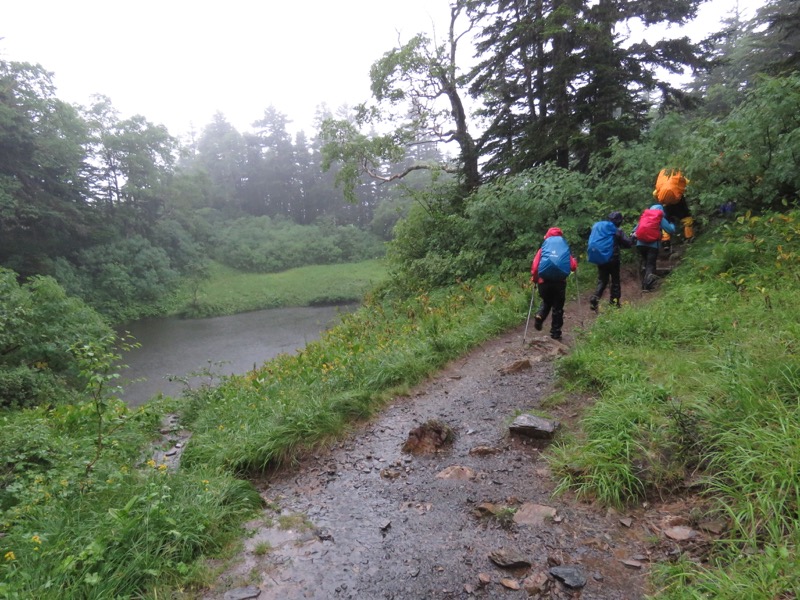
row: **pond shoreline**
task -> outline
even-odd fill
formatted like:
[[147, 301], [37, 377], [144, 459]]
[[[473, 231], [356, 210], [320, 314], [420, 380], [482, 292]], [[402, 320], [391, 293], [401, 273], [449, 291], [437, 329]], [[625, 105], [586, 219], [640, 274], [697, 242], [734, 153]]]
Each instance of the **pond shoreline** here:
[[198, 384], [233, 374], [241, 374], [281, 354], [294, 352], [320, 337], [323, 332], [335, 324], [343, 313], [351, 312], [358, 307], [358, 302], [338, 305], [268, 309], [223, 316], [198, 319], [186, 319], [175, 317], [147, 318], [118, 327], [118, 332], [129, 332], [141, 346], [123, 354], [121, 363], [128, 366], [121, 371], [123, 392], [120, 397], [132, 407], [141, 405], [159, 394], [178, 397], [184, 390], [186, 385]]

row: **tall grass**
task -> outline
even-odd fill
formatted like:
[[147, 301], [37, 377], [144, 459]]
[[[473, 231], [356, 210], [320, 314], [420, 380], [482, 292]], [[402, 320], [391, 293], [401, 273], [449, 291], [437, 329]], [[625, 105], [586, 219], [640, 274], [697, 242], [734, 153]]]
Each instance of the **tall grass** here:
[[200, 390], [192, 396], [185, 415], [194, 432], [194, 437], [184, 456], [187, 465], [208, 465], [238, 472], [265, 469], [289, 459], [298, 447], [311, 448], [344, 431], [354, 417], [363, 418], [378, 410], [393, 388], [412, 385], [477, 344], [518, 323], [526, 308], [526, 288], [520, 281], [499, 285], [466, 285], [403, 301], [371, 301], [355, 313], [346, 315], [341, 324], [294, 356], [284, 355], [242, 377], [232, 377], [215, 389]]
[[662, 595], [671, 598], [767, 598], [790, 597], [800, 591], [800, 564], [796, 555], [800, 515], [800, 328], [797, 317], [800, 281], [800, 212], [756, 218], [748, 215], [711, 233], [691, 247], [683, 264], [672, 273], [659, 298], [642, 308], [627, 307], [601, 316], [573, 353], [559, 364], [560, 373], [573, 387], [598, 393], [599, 401], [587, 412], [580, 435], [550, 453], [553, 469], [561, 478], [559, 487], [608, 504], [621, 505], [680, 491], [688, 475], [699, 475], [704, 483], [703, 491], [715, 514], [727, 517], [731, 525], [729, 536], [719, 542], [711, 565], [702, 567], [685, 560], [662, 571]]

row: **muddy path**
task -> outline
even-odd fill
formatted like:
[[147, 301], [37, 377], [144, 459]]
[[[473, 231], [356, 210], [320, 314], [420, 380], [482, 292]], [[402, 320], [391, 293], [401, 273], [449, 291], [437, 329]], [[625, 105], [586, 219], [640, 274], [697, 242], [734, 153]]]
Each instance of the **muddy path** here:
[[[569, 431], [590, 399], [577, 397], [543, 410], [541, 404], [554, 393], [553, 358], [569, 351], [578, 329], [589, 326], [596, 316], [587, 305], [594, 279], [584, 267], [580, 301], [566, 306], [563, 341], [557, 342], [531, 326], [523, 346], [524, 324], [486, 343], [451, 364], [405, 397], [395, 398], [380, 414], [334, 446], [302, 460], [294, 469], [257, 483], [267, 506], [261, 519], [248, 524], [249, 534], [242, 553], [202, 598], [317, 599], [402, 599], [539, 597], [543, 598], [640, 599], [647, 593], [648, 574], [653, 562], [680, 554], [682, 542], [664, 535], [664, 531], [686, 524], [684, 505], [651, 505], [620, 513], [553, 493], [556, 484], [541, 453], [549, 443], [509, 433], [509, 425], [519, 413], [542, 410]], [[450, 427], [455, 438], [435, 451], [414, 453], [402, 451], [412, 430], [431, 421]], [[635, 271], [625, 270], [622, 301], [641, 302], [651, 295], [639, 292]]]

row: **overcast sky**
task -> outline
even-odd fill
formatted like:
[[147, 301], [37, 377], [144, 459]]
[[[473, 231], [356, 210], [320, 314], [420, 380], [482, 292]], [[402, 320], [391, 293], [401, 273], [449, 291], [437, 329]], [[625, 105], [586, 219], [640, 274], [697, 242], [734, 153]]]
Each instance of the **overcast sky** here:
[[[303, 128], [311, 136], [315, 107], [324, 102], [333, 110], [343, 104], [355, 104], [369, 98], [369, 67], [374, 61], [397, 44], [398, 32], [403, 43], [419, 31], [446, 33], [450, 0], [305, 0], [290, 2], [279, 0], [207, 2], [180, 0], [14, 0], [4, 3], [0, 27], [0, 59], [39, 63], [53, 73], [59, 99], [88, 106], [92, 93], [107, 95], [123, 118], [139, 113], [152, 122], [166, 125], [172, 135], [184, 135], [192, 126], [198, 130], [207, 125], [218, 110], [240, 131], [247, 131], [270, 104], [293, 120], [292, 130]], [[700, 19], [685, 32], [695, 38], [715, 30], [735, 0], [713, 0], [701, 9]], [[748, 17], [763, 0], [738, 0]]]

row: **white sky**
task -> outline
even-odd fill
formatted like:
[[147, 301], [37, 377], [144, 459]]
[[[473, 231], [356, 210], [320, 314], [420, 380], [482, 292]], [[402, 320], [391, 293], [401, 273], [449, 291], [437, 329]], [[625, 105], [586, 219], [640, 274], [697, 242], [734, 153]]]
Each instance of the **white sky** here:
[[[225, 2], [174, 0], [12, 0], [4, 3], [0, 23], [0, 59], [38, 63], [53, 73], [59, 99], [88, 106], [91, 94], [107, 95], [123, 118], [139, 113], [154, 123], [165, 124], [172, 135], [183, 135], [193, 126], [197, 131], [209, 123], [218, 110], [242, 133], [272, 105], [294, 122], [290, 127], [313, 135], [313, 119], [316, 107], [324, 102], [333, 110], [344, 104], [355, 104], [369, 98], [369, 68], [374, 61], [397, 44], [398, 32], [403, 43], [418, 32], [431, 33], [434, 22], [439, 35], [445, 35], [449, 17], [449, 0], [229, 0]], [[700, 17], [686, 33], [697, 39], [718, 28], [719, 19], [727, 15], [735, 0], [712, 0], [701, 9]], [[739, 4], [749, 18], [764, 0], [739, 0]]]

